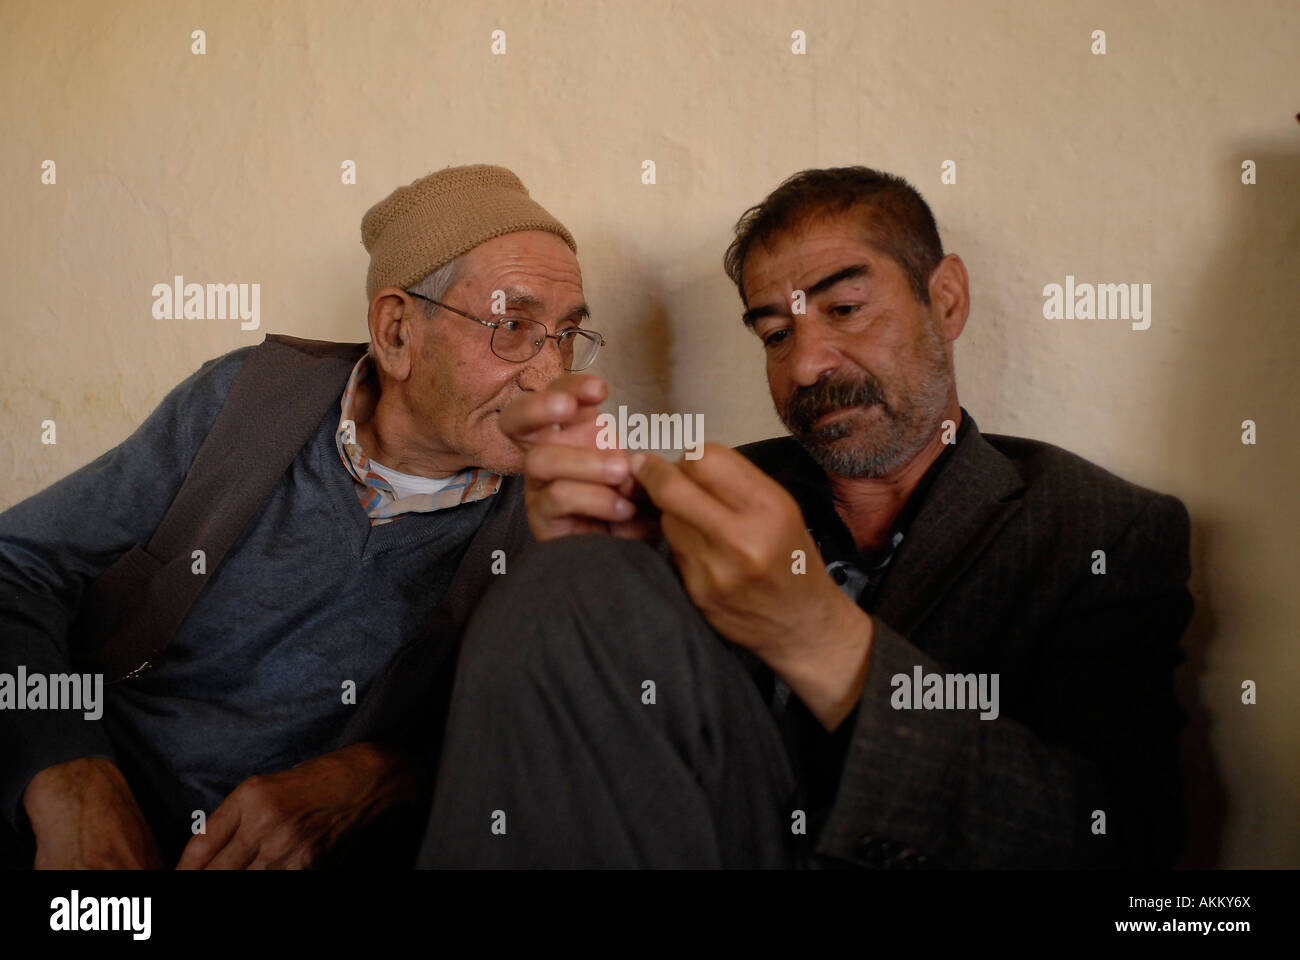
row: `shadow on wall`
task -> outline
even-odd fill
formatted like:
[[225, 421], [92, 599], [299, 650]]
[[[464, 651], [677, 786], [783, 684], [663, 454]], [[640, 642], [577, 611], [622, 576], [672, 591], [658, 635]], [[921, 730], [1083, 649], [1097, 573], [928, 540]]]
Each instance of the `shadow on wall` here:
[[[1188, 359], [1185, 369], [1194, 387], [1189, 393], [1201, 407], [1176, 411], [1179, 434], [1200, 440], [1192, 462], [1202, 476], [1230, 479], [1235, 466], [1223, 463], [1223, 431], [1240, 433], [1240, 421], [1252, 415], [1269, 418], [1274, 443], [1285, 444], [1296, 415], [1294, 332], [1287, 328], [1295, 319], [1295, 284], [1300, 271], [1300, 202], [1300, 156], [1272, 154], [1246, 146], [1221, 161], [1229, 171], [1246, 159], [1255, 160], [1259, 184], [1250, 186], [1225, 176], [1222, 207], [1233, 211], [1223, 222], [1214, 256], [1200, 274], [1196, 313], [1187, 321]], [[1180, 866], [1202, 868], [1221, 864], [1224, 827], [1235, 798], [1227, 793], [1210, 743], [1214, 722], [1202, 699], [1211, 644], [1231, 641], [1236, 625], [1226, 624], [1221, 636], [1217, 611], [1208, 605], [1211, 572], [1222, 567], [1211, 558], [1227, 532], [1215, 517], [1192, 515], [1192, 590], [1197, 604], [1184, 640], [1187, 661], [1177, 676], [1178, 695], [1189, 713], [1181, 747], [1188, 818], [1188, 840]], [[1286, 495], [1282, 446], [1274, 446], [1270, 452], [1260, 445], [1259, 469], [1278, 471], [1271, 476], [1243, 474], [1242, 496], [1271, 489]], [[1270, 848], [1293, 847], [1294, 837], [1267, 836]], [[1216, 683], [1214, 697], [1240, 695], [1239, 687]], [[1263, 763], [1277, 763], [1278, 753], [1266, 748]], [[1232, 867], [1266, 865], [1258, 863], [1232, 863]], [[1280, 527], [1272, 536], [1286, 535]]]
[[633, 410], [652, 412], [668, 409], [672, 377], [673, 331], [666, 302], [658, 276], [644, 268], [641, 256], [620, 242], [616, 234], [585, 230], [579, 256], [587, 298], [592, 310], [591, 326], [601, 332], [609, 343], [590, 371], [610, 383], [610, 394], [601, 409], [612, 412], [621, 402]]
[[[1226, 808], [1226, 792], [1210, 743], [1211, 718], [1200, 697], [1201, 678], [1206, 670], [1207, 652], [1218, 626], [1214, 611], [1205, 605], [1203, 591], [1194, 586], [1198, 575], [1193, 573], [1193, 589], [1196, 604], [1193, 618], [1183, 638], [1187, 661], [1176, 676], [1177, 695], [1188, 713], [1187, 725], [1183, 732], [1180, 756], [1187, 809], [1187, 842], [1178, 866], [1188, 868], [1209, 868], [1218, 865]], [[1193, 544], [1191, 561], [1194, 572], [1203, 568], [1206, 533], [1203, 523], [1193, 518]]]
[[312, 295], [319, 299], [320, 305], [314, 315], [286, 317], [279, 325], [268, 329], [267, 332], [284, 333], [296, 324], [306, 331], [297, 335], [310, 338], [330, 339], [345, 342], [364, 342], [370, 339], [368, 324], [368, 303], [365, 296], [366, 273], [369, 263], [368, 257], [359, 261], [355, 253], [338, 242], [324, 245], [320, 259], [321, 276], [333, 279]]

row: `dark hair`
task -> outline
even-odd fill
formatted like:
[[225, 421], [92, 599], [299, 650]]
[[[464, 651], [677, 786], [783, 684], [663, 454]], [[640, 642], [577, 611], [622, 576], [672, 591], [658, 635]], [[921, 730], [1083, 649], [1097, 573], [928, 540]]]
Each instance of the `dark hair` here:
[[794, 227], [818, 214], [839, 213], [862, 206], [868, 233], [867, 240], [897, 262], [903, 270], [918, 301], [929, 305], [928, 283], [930, 275], [944, 255], [933, 214], [921, 195], [903, 178], [860, 166], [804, 170], [789, 177], [760, 203], [746, 211], [735, 225], [735, 237], [724, 255], [724, 268], [745, 301], [742, 268], [755, 241], [767, 245], [775, 234]]

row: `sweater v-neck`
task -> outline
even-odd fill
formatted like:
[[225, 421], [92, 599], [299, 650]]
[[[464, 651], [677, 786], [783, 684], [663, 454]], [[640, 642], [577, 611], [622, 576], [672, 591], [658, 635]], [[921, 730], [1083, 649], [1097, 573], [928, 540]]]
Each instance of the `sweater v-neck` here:
[[438, 523], [440, 516], [450, 511], [469, 511], [486, 510], [492, 497], [426, 513], [410, 513], [388, 523], [372, 524], [356, 493], [354, 478], [340, 460], [334, 438], [334, 418], [328, 414], [312, 440], [311, 454], [315, 471], [324, 477], [330, 500], [340, 524], [347, 536], [353, 555], [362, 562], [368, 562], [380, 554], [437, 538], [446, 524]]

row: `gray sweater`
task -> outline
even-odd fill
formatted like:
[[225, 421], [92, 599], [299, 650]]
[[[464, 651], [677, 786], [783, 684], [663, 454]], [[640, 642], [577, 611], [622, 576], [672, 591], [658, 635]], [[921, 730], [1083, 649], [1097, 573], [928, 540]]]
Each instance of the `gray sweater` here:
[[[80, 756], [110, 757], [123, 769], [165, 852], [187, 841], [193, 810], [209, 816], [234, 787], [251, 775], [283, 769], [332, 749], [357, 706], [344, 702], [347, 680], [355, 684], [357, 705], [394, 650], [417, 633], [446, 590], [461, 554], [495, 497], [371, 527], [334, 443], [339, 408], [332, 408], [209, 580], [157, 666], [130, 680], [104, 688], [102, 719], [86, 719], [82, 710], [0, 710], [0, 799], [5, 817], [17, 828], [26, 823], [20, 799], [32, 776], [45, 767]], [[147, 542], [174, 497], [251, 346], [210, 361], [173, 390], [128, 440], [44, 491], [0, 514], [0, 674], [68, 674], [67, 633], [85, 587], [131, 546]]]

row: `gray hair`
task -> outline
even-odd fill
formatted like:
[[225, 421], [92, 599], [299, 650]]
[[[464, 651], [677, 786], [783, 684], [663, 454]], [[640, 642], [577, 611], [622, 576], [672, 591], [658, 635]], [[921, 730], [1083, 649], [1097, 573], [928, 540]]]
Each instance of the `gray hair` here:
[[460, 271], [462, 257], [457, 257], [435, 270], [409, 289], [433, 300], [441, 300], [455, 281]]
[[[407, 289], [433, 300], [441, 300], [459, 276], [463, 255], [448, 262], [427, 275], [417, 283], [412, 285]], [[428, 316], [432, 312], [433, 306], [420, 299], [419, 304]], [[368, 352], [373, 362], [374, 359], [373, 340], [368, 346]]]

